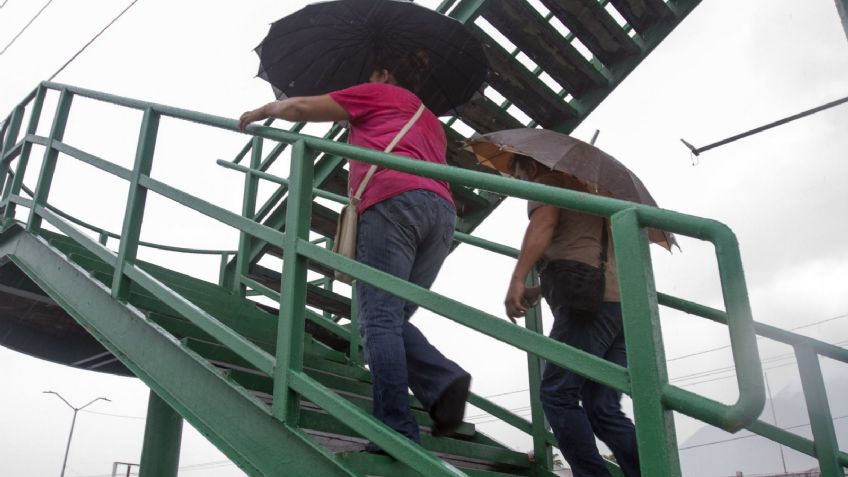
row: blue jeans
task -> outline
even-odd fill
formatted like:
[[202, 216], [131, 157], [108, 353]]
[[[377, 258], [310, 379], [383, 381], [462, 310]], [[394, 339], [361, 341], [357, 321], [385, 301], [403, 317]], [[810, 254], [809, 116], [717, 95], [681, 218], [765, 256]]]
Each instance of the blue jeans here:
[[[575, 477], [606, 477], [611, 476], [597, 448], [595, 435], [609, 447], [626, 477], [640, 476], [639, 463], [634, 425], [621, 410], [619, 392], [550, 363], [546, 363], [541, 384], [541, 398], [545, 414], [551, 426], [564, 457], [570, 465]], [[627, 365], [620, 304], [606, 301], [595, 318], [582, 318], [569, 316], [568, 306], [560, 306], [553, 310], [555, 320], [549, 337], [623, 366]]]
[[[442, 393], [452, 382], [466, 374], [464, 370], [441, 354], [409, 320], [417, 306], [380, 289], [363, 282], [356, 284], [359, 303], [359, 320], [365, 353], [372, 374], [373, 390], [373, 413], [378, 419], [415, 442], [420, 442], [418, 426], [410, 411], [408, 388], [428, 411]], [[429, 289], [449, 252], [453, 237], [456, 215], [455, 209], [449, 202], [432, 192], [421, 190], [412, 190], [371, 206], [361, 215], [358, 226], [357, 261]]]

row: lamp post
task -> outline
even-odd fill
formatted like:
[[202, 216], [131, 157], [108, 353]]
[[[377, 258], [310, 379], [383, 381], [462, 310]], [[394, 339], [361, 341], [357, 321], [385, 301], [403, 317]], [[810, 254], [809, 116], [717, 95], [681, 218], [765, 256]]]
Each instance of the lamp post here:
[[99, 397], [78, 408], [73, 406], [58, 393], [53, 391], [43, 391], [43, 393], [56, 395], [58, 397], [73, 410], [73, 417], [67, 443], [60, 477], [64, 477], [68, 455], [77, 415], [77, 412], [85, 408], [99, 400], [103, 400], [111, 402], [110, 399], [103, 397]]

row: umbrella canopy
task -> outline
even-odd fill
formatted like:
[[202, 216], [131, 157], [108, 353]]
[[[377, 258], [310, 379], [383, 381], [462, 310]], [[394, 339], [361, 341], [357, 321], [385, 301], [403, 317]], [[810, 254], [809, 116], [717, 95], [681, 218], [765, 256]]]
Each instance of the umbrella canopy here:
[[422, 77], [421, 88], [416, 93], [435, 115], [445, 115], [472, 98], [486, 78], [487, 64], [482, 45], [462, 24], [451, 18], [405, 0], [338, 0], [312, 4], [273, 23], [267, 36], [255, 50], [260, 58], [259, 76], [271, 83], [278, 98], [324, 94], [368, 81], [372, 72], [378, 67], [377, 58], [398, 58], [410, 54], [426, 58], [428, 67]]
[[[515, 175], [514, 156], [518, 154], [530, 157], [553, 171], [559, 171], [572, 177], [580, 184], [580, 188], [591, 193], [626, 200], [656, 207], [657, 203], [639, 178], [623, 164], [598, 148], [579, 140], [557, 132], [541, 129], [520, 128], [490, 133], [467, 140], [465, 148], [475, 154], [479, 162], [506, 175]], [[649, 229], [650, 240], [670, 250], [672, 245], [677, 245], [673, 234], [655, 229]]]

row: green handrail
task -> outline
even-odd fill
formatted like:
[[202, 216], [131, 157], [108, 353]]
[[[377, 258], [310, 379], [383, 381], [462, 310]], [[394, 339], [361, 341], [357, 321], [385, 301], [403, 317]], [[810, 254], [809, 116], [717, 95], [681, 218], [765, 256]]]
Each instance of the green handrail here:
[[[434, 164], [262, 126], [249, 126], [248, 134], [293, 145], [286, 234], [256, 223], [253, 217], [233, 213], [151, 178], [147, 172], [155, 140], [156, 120], [164, 115], [231, 131], [238, 130], [234, 120], [54, 83], [43, 83], [30, 97], [35, 99], [47, 89], [60, 91], [60, 102], [49, 137], [41, 138], [29, 132], [17, 143], [22, 107], [13, 111], [2, 146], [2, 165], [8, 168], [13, 148], [19, 150], [17, 177], [23, 177], [26, 144], [45, 144], [45, 158], [32, 200], [21, 197], [14, 185], [3, 188], [5, 203], [30, 206], [29, 230], [37, 234], [43, 218], [114, 266], [116, 272], [113, 293], [120, 290], [124, 279], [136, 282], [263, 371], [275, 376], [273, 414], [296, 426], [299, 395], [309, 394], [310, 400], [324, 402], [337, 416], [413, 468], [431, 469], [434, 475], [460, 475], [427, 453], [396, 438], [372, 418], [351, 414], [328, 389], [305, 379], [301, 372], [303, 322], [311, 317], [304, 306], [306, 262], [307, 258], [344, 272], [473, 329], [633, 396], [644, 472], [654, 475], [679, 475], [671, 410], [675, 410], [728, 430], [760, 426], [756, 421], [765, 400], [756, 336], [735, 236], [720, 222], [622, 201]], [[345, 258], [309, 242], [309, 220], [313, 195], [312, 168], [316, 153], [347, 157], [384, 167], [611, 218], [622, 293], [622, 306], [631, 365], [626, 369], [417, 286]], [[269, 356], [206, 313], [201, 312], [136, 266], [133, 248], [140, 244], [134, 230], [144, 214], [144, 196], [150, 190], [258, 239], [282, 247], [286, 254], [282, 276], [288, 277], [281, 306], [277, 357]], [[661, 301], [697, 315], [705, 309], [655, 292], [646, 232], [648, 226], [714, 243], [726, 312], [718, 312], [729, 326], [740, 397], [734, 405], [724, 405], [671, 385], [667, 380], [657, 309]], [[117, 255], [81, 233], [47, 206], [56, 154], [60, 152], [132, 182], [121, 247], [125, 252]], [[136, 163], [132, 171], [108, 163], [62, 143], [62, 133], [74, 95], [145, 111]], [[511, 256], [515, 250], [480, 239], [458, 235], [457, 239]], [[800, 351], [809, 362], [809, 354], [838, 353], [816, 345]], [[813, 429], [817, 439], [827, 437], [826, 423], [819, 418]], [[829, 444], [831, 461], [844, 463], [844, 454]], [[251, 168], [245, 173], [272, 180], [265, 172]], [[806, 385], [813, 391], [817, 385], [814, 380]]]

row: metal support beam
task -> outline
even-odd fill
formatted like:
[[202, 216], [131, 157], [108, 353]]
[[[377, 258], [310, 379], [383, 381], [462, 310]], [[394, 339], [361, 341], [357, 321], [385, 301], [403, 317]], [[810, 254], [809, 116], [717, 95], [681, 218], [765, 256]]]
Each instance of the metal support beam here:
[[107, 290], [79, 268], [70, 266], [64, 257], [45, 243], [15, 226], [4, 233], [0, 246], [0, 257], [8, 257], [60, 306], [116, 356], [140, 379], [247, 474], [253, 476], [308, 475], [318, 477], [354, 477], [334, 456], [299, 431], [282, 425], [270, 415], [265, 404], [228, 380], [213, 366], [186, 348], [135, 309], [113, 299]]
[[150, 390], [149, 397], [147, 415], [142, 453], [140, 464], [140, 477], [177, 477], [183, 422], [182, 417], [154, 392]]

